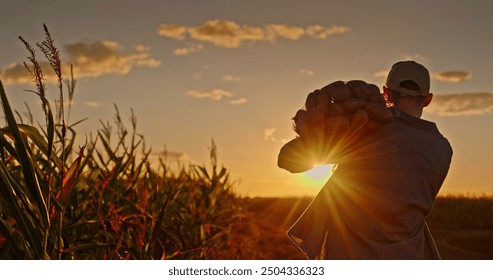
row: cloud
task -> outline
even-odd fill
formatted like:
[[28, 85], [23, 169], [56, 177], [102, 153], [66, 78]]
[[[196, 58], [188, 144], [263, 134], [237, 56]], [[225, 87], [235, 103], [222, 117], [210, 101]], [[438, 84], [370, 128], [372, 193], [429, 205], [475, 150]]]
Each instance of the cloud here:
[[314, 75], [314, 71], [312, 70], [307, 69], [303, 68], [304, 69], [300, 69], [299, 72], [301, 75], [312, 76]]
[[199, 72], [195, 72], [192, 76], [192, 79], [195, 80], [201, 80], [203, 76], [203, 74]]
[[[473, 75], [469, 72], [465, 71], [444, 71], [446, 72], [431, 73], [430, 75], [432, 79], [441, 81], [446, 82], [451, 82], [455, 83], [460, 82], [467, 80], [469, 80], [472, 76]], [[389, 72], [389, 70], [382, 70], [375, 73], [374, 74], [375, 77], [384, 78], [386, 78]]]
[[388, 70], [382, 70], [380, 71], [379, 71], [375, 73], [374, 72], [374, 77], [382, 78], [386, 78], [389, 72]]
[[96, 108], [100, 106], [101, 104], [99, 102], [93, 101], [89, 101], [84, 104], [88, 107], [95, 108]]
[[138, 52], [149, 52], [150, 48], [150, 47], [140, 44], [135, 46], [134, 45], [134, 50]]
[[232, 100], [231, 99], [230, 104], [235, 105], [240, 105], [246, 103], [247, 103], [247, 99], [245, 98], [240, 98], [236, 99]]
[[158, 34], [165, 37], [177, 40], [183, 40], [187, 38], [201, 42], [207, 42], [219, 47], [232, 48], [237, 48], [246, 43], [253, 43], [261, 41], [267, 41], [274, 42], [279, 38], [290, 40], [299, 40], [305, 36], [317, 39], [325, 39], [331, 36], [345, 33], [350, 31], [350, 27], [333, 25], [328, 27], [319, 25], [311, 25], [306, 28], [282, 23], [270, 24], [262, 26], [255, 26], [241, 25], [233, 21], [227, 20], [215, 19], [204, 22], [202, 25], [197, 26], [165, 25], [159, 25]]
[[208, 98], [212, 99], [216, 101], [219, 101], [224, 98], [228, 98], [233, 97], [233, 94], [227, 91], [220, 89], [213, 89], [208, 91], [188, 90], [186, 94], [193, 97], [200, 98]]
[[264, 140], [267, 141], [271, 141], [273, 142], [277, 140], [274, 136], [276, 129], [277, 128], [265, 128], [264, 131]]
[[433, 78], [437, 80], [448, 82], [453, 82], [455, 83], [464, 81], [470, 79], [472, 75], [470, 72], [462, 71], [445, 71], [447, 72], [442, 72], [433, 74]]
[[191, 38], [200, 41], [209, 42], [217, 46], [232, 48], [236, 48], [240, 46], [243, 41], [257, 41], [264, 40], [265, 34], [262, 28], [246, 26], [241, 26], [233, 21], [223, 20], [210, 20], [200, 26], [187, 28], [187, 32]]
[[334, 25], [329, 27], [325, 27], [320, 25], [310, 25], [306, 30], [307, 35], [316, 39], [325, 39], [331, 36], [346, 33], [350, 31], [350, 28], [345, 26], [340, 26]]
[[[9, 65], [4, 69], [0, 72], [0, 76], [3, 83], [8, 84], [28, 84], [32, 82], [32, 79], [29, 73], [23, 64], [19, 63], [14, 63]], [[39, 63], [41, 68], [43, 72], [44, 77], [47, 82], [51, 82], [53, 83], [57, 81], [57, 78], [54, 72], [51, 68], [49, 63], [43, 61]]]
[[478, 93], [463, 93], [459, 94], [437, 95], [434, 96], [432, 101], [427, 110], [427, 112], [443, 116], [475, 115], [481, 115], [489, 113], [493, 111], [493, 93], [482, 92]]
[[[70, 65], [73, 65], [74, 75], [77, 78], [92, 77], [98, 77], [102, 75], [113, 73], [123, 75], [128, 74], [135, 66], [140, 67], [149, 67], [154, 68], [160, 66], [161, 62], [153, 58], [150, 53], [148, 47], [141, 45], [134, 46], [133, 52], [127, 53], [123, 52], [123, 47], [118, 42], [112, 41], [96, 41], [91, 43], [81, 42], [65, 45], [64, 48], [67, 59], [62, 58], [62, 73], [64, 77], [69, 77]], [[31, 78], [24, 65], [20, 63], [8, 65], [1, 73], [1, 77], [6, 84], [15, 84], [13, 83], [23, 84], [31, 82]], [[40, 60], [40, 64], [47, 82], [54, 83], [57, 79], [48, 62]]]
[[291, 141], [293, 139], [287, 139], [284, 138], [280, 139], [280, 142], [283, 144], [285, 144]]
[[118, 42], [112, 41], [97, 41], [92, 43], [81, 42], [73, 44], [66, 45], [65, 50], [68, 55], [68, 63], [73, 64], [75, 77], [97, 77], [102, 75], [111, 73], [122, 74], [128, 74], [134, 66], [139, 66], [156, 67], [160, 66], [161, 62], [153, 59], [146, 48], [140, 47], [133, 53], [125, 54], [122, 52], [123, 48]]
[[278, 37], [291, 40], [298, 40], [305, 34], [305, 30], [303, 28], [291, 25], [283, 24], [270, 24], [265, 27], [266, 35], [269, 40], [274, 40]]
[[233, 99], [234, 95], [230, 92], [222, 89], [218, 89], [217, 88], [206, 91], [192, 90], [187, 91], [186, 94], [193, 97], [198, 98], [206, 98], [211, 99], [215, 101], [220, 101], [224, 99], [228, 99], [228, 103], [232, 105], [240, 105], [246, 103], [247, 103], [247, 99], [242, 97]]
[[[411, 54], [407, 53], [402, 56], [402, 60], [406, 60], [417, 61], [424, 61], [427, 59], [421, 54], [417, 53]], [[423, 64], [422, 62], [421, 64]]]
[[170, 25], [161, 24], [158, 30], [158, 35], [174, 39], [180, 40], [184, 39], [184, 36], [186, 31], [186, 27], [172, 24]]
[[188, 55], [192, 53], [196, 53], [203, 49], [203, 45], [201, 44], [194, 44], [196, 45], [191, 45], [186, 47], [180, 48], [178, 48], [174, 50], [174, 54], [177, 56], [184, 56]]
[[238, 76], [228, 75], [224, 76], [223, 79], [224, 81], [233, 82], [238, 82], [242, 80], [243, 80], [243, 78]]

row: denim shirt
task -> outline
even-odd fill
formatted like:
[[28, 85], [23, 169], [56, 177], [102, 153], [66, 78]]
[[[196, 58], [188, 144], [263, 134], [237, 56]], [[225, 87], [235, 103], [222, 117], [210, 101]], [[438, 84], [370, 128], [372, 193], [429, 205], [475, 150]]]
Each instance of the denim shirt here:
[[393, 108], [394, 120], [354, 143], [348, 152], [336, 159], [337, 168], [329, 180], [298, 220], [286, 234], [307, 254], [308, 259], [439, 259], [440, 257], [425, 220], [432, 209], [434, 201], [448, 172], [452, 155], [452, 149], [447, 139], [440, 134], [436, 124], [410, 115]]

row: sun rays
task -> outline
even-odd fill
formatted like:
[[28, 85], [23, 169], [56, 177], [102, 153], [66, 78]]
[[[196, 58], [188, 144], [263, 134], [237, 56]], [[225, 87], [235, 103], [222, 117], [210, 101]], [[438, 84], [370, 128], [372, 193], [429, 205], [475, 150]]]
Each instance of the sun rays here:
[[332, 174], [333, 165], [329, 164], [324, 165], [316, 164], [313, 169], [311, 169], [303, 173], [296, 175], [297, 179], [300, 183], [309, 187], [321, 187], [328, 181]]

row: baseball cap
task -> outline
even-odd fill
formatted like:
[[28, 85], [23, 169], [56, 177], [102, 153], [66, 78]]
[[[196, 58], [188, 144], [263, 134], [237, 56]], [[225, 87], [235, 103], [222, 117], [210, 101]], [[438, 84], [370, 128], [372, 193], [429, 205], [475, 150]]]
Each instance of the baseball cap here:
[[[404, 96], [425, 96], [429, 93], [430, 85], [430, 75], [428, 70], [422, 65], [414, 61], [401, 61], [394, 64], [391, 69], [387, 77], [386, 86], [390, 89], [396, 91], [400, 93]], [[414, 90], [406, 88], [400, 86], [401, 82], [408, 80], [413, 81], [419, 86], [419, 90]]]

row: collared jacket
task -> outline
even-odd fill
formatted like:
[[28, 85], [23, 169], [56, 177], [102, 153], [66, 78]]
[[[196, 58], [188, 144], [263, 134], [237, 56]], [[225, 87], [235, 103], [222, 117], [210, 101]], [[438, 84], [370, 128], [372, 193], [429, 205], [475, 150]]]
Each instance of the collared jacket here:
[[[439, 131], [435, 123], [411, 116], [394, 108], [394, 120], [372, 132], [351, 140], [344, 148], [336, 147], [327, 153], [326, 163], [336, 163], [337, 167], [332, 176], [293, 226], [286, 233], [306, 254], [309, 259], [439, 259], [440, 256], [425, 220], [432, 209], [434, 201], [448, 172], [452, 156], [452, 149], [448, 141]], [[298, 137], [284, 146], [280, 151], [278, 163], [280, 167], [292, 172], [301, 172], [308, 169], [310, 164], [304, 155], [309, 155], [308, 149]]]

